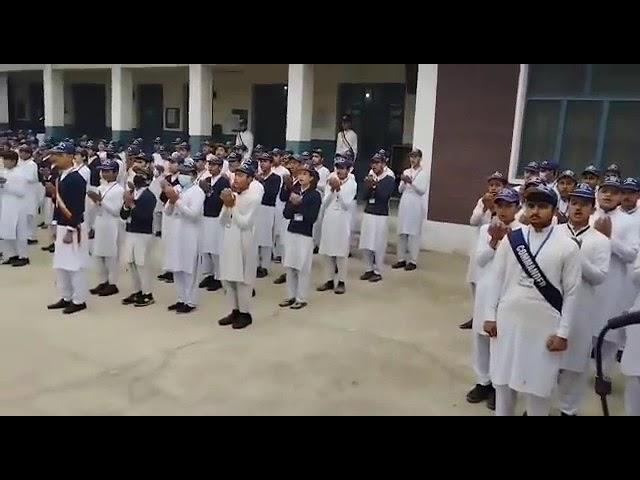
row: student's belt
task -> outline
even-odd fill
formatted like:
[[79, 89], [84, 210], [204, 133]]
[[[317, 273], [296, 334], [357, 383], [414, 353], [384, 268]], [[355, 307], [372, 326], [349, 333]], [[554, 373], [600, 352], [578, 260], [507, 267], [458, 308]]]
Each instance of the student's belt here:
[[539, 266], [524, 237], [522, 229], [518, 229], [508, 234], [509, 242], [518, 262], [524, 271], [533, 281], [534, 285], [547, 302], [560, 313], [562, 313], [563, 297], [561, 293], [547, 278]]

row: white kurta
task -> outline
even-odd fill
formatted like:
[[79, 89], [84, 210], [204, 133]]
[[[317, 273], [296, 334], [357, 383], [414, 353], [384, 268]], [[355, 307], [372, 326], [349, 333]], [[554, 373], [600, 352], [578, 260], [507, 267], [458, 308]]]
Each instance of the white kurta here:
[[388, 215], [375, 215], [367, 213], [364, 213], [362, 219], [361, 231], [358, 248], [377, 252], [386, 250], [388, 235]]
[[349, 149], [353, 149], [354, 157], [357, 158], [358, 150], [358, 137], [354, 130], [348, 130], [346, 131], [340, 131], [337, 136], [336, 145], [336, 153], [343, 155], [347, 153]]
[[38, 172], [38, 166], [32, 158], [27, 159], [29, 160], [19, 160], [18, 164], [15, 169], [16, 171], [23, 175], [27, 182], [25, 200], [26, 215], [35, 215], [37, 214], [40, 201], [40, 196], [41, 184], [39, 183]]
[[199, 252], [200, 224], [203, 213], [203, 206], [205, 195], [201, 188], [192, 184], [189, 188], [181, 191], [179, 199], [173, 205], [168, 201], [165, 207], [164, 213], [166, 217], [171, 218], [171, 226], [166, 239], [165, 270], [172, 272], [184, 272], [190, 274], [195, 274]]
[[[476, 283], [478, 279], [478, 266], [475, 258], [477, 242], [479, 237], [479, 231], [477, 227], [474, 231], [474, 235], [472, 239], [471, 248], [469, 252], [469, 264], [466, 279], [467, 283]], [[491, 210], [485, 209], [481, 197], [475, 207], [470, 218], [470, 226], [479, 227], [490, 223], [492, 218], [492, 214]]]
[[122, 242], [123, 228], [123, 223], [120, 217], [120, 213], [123, 203], [124, 188], [115, 181], [106, 185], [102, 185], [98, 188], [98, 192], [102, 197], [101, 205], [96, 205], [92, 200], [91, 203], [95, 205], [96, 211], [96, 216], [94, 226], [95, 233], [92, 252], [94, 256], [103, 257], [118, 257], [118, 245]]
[[[588, 368], [592, 343], [592, 323], [591, 318], [595, 305], [595, 293], [596, 287], [604, 282], [609, 270], [611, 251], [609, 239], [591, 227], [577, 237], [581, 241], [580, 254], [581, 268], [582, 274], [577, 294], [575, 316], [572, 320], [568, 340], [568, 348], [562, 357], [561, 368], [577, 372], [584, 372]], [[573, 238], [573, 233], [567, 223], [556, 227], [569, 238]]]
[[[628, 264], [628, 282], [629, 288], [625, 290], [627, 295], [623, 302], [624, 304], [629, 306], [633, 305], [636, 299], [640, 293], [640, 286], [636, 285], [633, 281], [632, 276], [633, 268], [632, 264]], [[635, 223], [636, 224], [635, 229], [638, 234], [640, 239], [640, 209], [637, 208], [631, 212], [624, 211], [621, 207], [620, 210], [630, 216]]]
[[245, 130], [244, 132], [238, 132], [236, 135], [236, 139], [235, 146], [241, 145], [245, 145], [247, 147], [247, 151], [244, 154], [243, 159], [246, 160], [250, 159], [253, 151], [254, 143], [254, 137], [253, 133], [249, 130]]
[[[547, 278], [562, 294], [564, 299], [562, 315], [547, 302], [529, 280], [517, 260], [508, 241], [502, 241], [497, 250], [491, 283], [488, 289], [486, 313], [482, 319], [497, 321], [497, 337], [492, 339], [491, 362], [491, 377], [494, 385], [507, 386], [516, 391], [547, 398], [551, 396], [556, 384], [562, 353], [548, 351], [546, 345], [548, 338], [555, 334], [564, 338], [568, 337], [576, 306], [577, 292], [581, 276], [581, 268], [578, 246], [555, 227], [535, 259]], [[526, 240], [530, 234], [530, 248], [534, 255], [539, 249], [552, 227], [548, 227], [540, 233], [528, 226], [522, 229]]]
[[300, 234], [287, 231], [285, 234], [284, 241], [285, 246], [284, 250], [283, 267], [292, 268], [301, 271], [310, 271], [313, 255], [313, 238]]
[[262, 199], [249, 190], [235, 195], [236, 201], [233, 208], [223, 207], [220, 218], [221, 223], [224, 229], [222, 254], [220, 258], [220, 281], [239, 282], [251, 286], [255, 284], [258, 261], [258, 248], [254, 238], [255, 220]]
[[[631, 376], [640, 376], [640, 325], [625, 326], [625, 337], [626, 339], [624, 351], [621, 362], [621, 370], [624, 375]], [[635, 260], [631, 273], [631, 277], [636, 287], [640, 287], [640, 255]], [[636, 311], [640, 310], [640, 294], [632, 306], [630, 311]]]
[[329, 186], [326, 188], [321, 209], [322, 221], [322, 235], [319, 248], [319, 253], [327, 256], [348, 257], [350, 244], [352, 206], [355, 202], [355, 198], [357, 186], [355, 181], [352, 177], [347, 177], [346, 182], [342, 184], [338, 192], [333, 192]]
[[409, 168], [402, 173], [412, 179], [412, 183], [408, 184], [403, 181], [400, 182], [399, 189], [401, 196], [398, 212], [397, 227], [397, 233], [418, 236], [422, 236], [422, 228], [426, 215], [426, 209], [425, 196], [428, 185], [427, 173], [421, 168], [415, 169]]
[[[280, 196], [279, 193], [276, 199], [274, 222], [274, 236], [283, 237], [284, 233], [282, 227], [285, 220], [283, 214], [284, 210], [285, 202], [280, 200]], [[273, 168], [273, 172], [281, 176], [284, 183], [284, 176], [290, 176], [290, 171], [281, 165], [277, 167]]]
[[[597, 287], [595, 292], [594, 307], [591, 317], [592, 321], [592, 336], [597, 336], [610, 318], [620, 315], [632, 306], [629, 298], [628, 269], [636, 259], [640, 246], [640, 240], [634, 220], [627, 214], [618, 209], [605, 213], [602, 209], [598, 209], [591, 217], [590, 222], [592, 226], [596, 219], [605, 216], [609, 216], [612, 223], [612, 232], [610, 241], [611, 249], [611, 256], [609, 272], [604, 282]], [[621, 341], [621, 330], [614, 330], [607, 333], [606, 340], [617, 343]]]
[[26, 217], [27, 213], [31, 207], [30, 202], [27, 179], [17, 166], [10, 170], [8, 169], [3, 170], [0, 175], [8, 180], [5, 184], [0, 185], [0, 240], [15, 240], [18, 238], [26, 238], [27, 234], [25, 230], [23, 235], [18, 235], [18, 228], [26, 229]]

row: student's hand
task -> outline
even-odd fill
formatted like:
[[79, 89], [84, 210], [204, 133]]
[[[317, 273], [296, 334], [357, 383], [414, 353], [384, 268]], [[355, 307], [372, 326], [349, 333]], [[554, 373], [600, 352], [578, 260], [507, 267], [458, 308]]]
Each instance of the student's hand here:
[[283, 182], [286, 188], [287, 189], [291, 189], [293, 183], [293, 179], [292, 175], [285, 175], [283, 179]]
[[155, 167], [154, 167], [158, 174], [162, 174], [164, 171], [164, 166], [160, 165], [155, 165]]
[[482, 199], [481, 199], [485, 210], [493, 210], [494, 206], [494, 197], [490, 192], [489, 194], [488, 192], [483, 195]]
[[339, 191], [340, 189], [340, 181], [338, 177], [334, 176], [330, 177], [328, 181], [329, 185], [333, 192], [334, 191]]
[[160, 187], [161, 191], [165, 191], [165, 190], [169, 185], [169, 184], [166, 179], [163, 178], [160, 182]]
[[300, 205], [302, 202], [302, 196], [299, 195], [295, 193], [292, 193], [290, 196], [289, 201], [294, 205]]
[[373, 176], [367, 175], [364, 180], [365, 185], [369, 188], [372, 188], [374, 185], [375, 187], [375, 180]]
[[88, 191], [87, 193], [87, 197], [89, 197], [95, 204], [99, 204], [101, 202], [102, 198], [100, 194], [96, 192], [92, 191]]
[[221, 192], [221, 193], [220, 197], [225, 207], [232, 208], [235, 206], [235, 196], [231, 190], [232, 189], [226, 188]]
[[483, 325], [483, 330], [492, 338], [498, 337], [497, 336], [497, 322], [495, 321], [485, 321]]
[[95, 231], [94, 229], [90, 229], [88, 233], [88, 239], [92, 240], [93, 239], [95, 238]]
[[205, 194], [209, 194], [211, 190], [211, 179], [209, 176], [208, 178], [202, 179], [199, 183], [200, 188], [202, 189]]
[[560, 337], [556, 335], [551, 335], [548, 339], [546, 344], [547, 348], [550, 352], [562, 352], [567, 350], [568, 344], [567, 339]]
[[4, 185], [7, 181], [7, 179], [5, 177], [1, 177], [0, 175], [0, 185]]
[[63, 238], [63, 243], [66, 244], [72, 244], [73, 242], [73, 233], [75, 233], [71, 231], [67, 231], [65, 234], [65, 236]]
[[412, 179], [408, 175], [404, 174], [401, 175], [401, 179], [404, 183], [408, 184], [412, 184]]
[[124, 192], [124, 194], [123, 199], [125, 207], [129, 209], [133, 208], [134, 204], [135, 204], [134, 195], [132, 191], [128, 190]]
[[260, 182], [263, 182], [264, 178], [263, 174], [261, 173], [256, 173], [255, 177], [255, 181], [256, 180]]
[[40, 169], [41, 174], [43, 178], [47, 178], [50, 176], [51, 172], [49, 168], [44, 167]]
[[610, 217], [606, 216], [607, 217], [601, 217], [594, 221], [594, 228], [604, 235], [608, 238], [611, 238], [612, 230], [612, 225]]

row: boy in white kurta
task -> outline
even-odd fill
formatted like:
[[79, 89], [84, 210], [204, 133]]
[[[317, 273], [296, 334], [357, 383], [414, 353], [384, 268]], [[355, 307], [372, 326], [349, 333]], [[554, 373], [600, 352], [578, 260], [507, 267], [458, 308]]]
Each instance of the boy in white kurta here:
[[38, 208], [39, 208], [39, 193], [41, 186], [38, 174], [38, 167], [32, 156], [32, 149], [27, 145], [21, 145], [18, 150], [20, 159], [18, 163], [19, 170], [25, 177], [27, 181], [27, 186], [25, 198], [26, 202], [27, 228], [28, 244], [30, 245], [38, 243], [36, 236]]
[[[636, 224], [635, 229], [640, 237], [640, 208], [638, 208], [638, 202], [640, 199], [640, 182], [636, 179], [631, 177], [624, 180], [621, 187], [622, 191], [621, 203], [619, 209], [630, 216]], [[625, 304], [632, 305], [640, 293], [640, 288], [638, 288], [632, 280], [632, 268], [629, 268], [629, 288], [627, 291], [627, 297], [624, 302]]]
[[341, 128], [337, 135], [336, 146], [336, 154], [345, 155], [349, 152], [352, 152], [352, 160], [354, 164], [358, 153], [358, 137], [356, 133], [352, 128], [352, 122], [351, 115], [346, 114], [341, 117]]
[[222, 253], [220, 261], [220, 276], [231, 305], [232, 313], [218, 321], [221, 326], [231, 325], [235, 329], [243, 329], [252, 324], [251, 308], [252, 293], [256, 278], [257, 256], [257, 249], [255, 241], [255, 218], [262, 199], [248, 188], [254, 179], [255, 172], [250, 164], [246, 163], [237, 168], [234, 176], [233, 191], [229, 189], [223, 190], [221, 197], [224, 205], [220, 217], [220, 221], [224, 228]]
[[483, 318], [488, 287], [490, 283], [493, 261], [496, 250], [508, 232], [522, 226], [514, 219], [520, 204], [519, 194], [514, 189], [505, 188], [492, 200], [496, 214], [491, 223], [480, 227], [474, 258], [477, 263], [477, 288], [474, 304], [473, 327], [473, 367], [476, 374], [477, 382], [474, 388], [468, 392], [466, 398], [469, 403], [479, 403], [486, 400], [488, 409], [495, 410], [495, 390], [491, 382], [490, 369], [490, 342], [489, 337], [483, 329], [484, 325]]
[[595, 290], [606, 278], [609, 268], [611, 249], [609, 239], [589, 225], [589, 219], [595, 208], [595, 191], [586, 184], [581, 184], [571, 192], [567, 214], [568, 223], [557, 226], [559, 231], [579, 244], [582, 275], [577, 294], [578, 298], [574, 318], [571, 323], [568, 347], [561, 360], [561, 370], [558, 382], [558, 403], [562, 416], [573, 416], [577, 414], [587, 389], [587, 381], [590, 373], [589, 364], [592, 341], [592, 326], [590, 317], [594, 308]]
[[417, 261], [421, 243], [422, 229], [426, 216], [425, 196], [428, 185], [427, 173], [421, 168], [422, 153], [420, 149], [412, 151], [409, 155], [411, 167], [402, 173], [399, 189], [401, 196], [398, 213], [397, 225], [398, 233], [397, 262], [391, 267], [397, 269], [404, 268], [407, 272], [417, 269]]
[[496, 253], [487, 299], [484, 329], [493, 339], [491, 354], [491, 376], [496, 392], [496, 415], [501, 416], [514, 416], [518, 393], [524, 394], [528, 416], [548, 416], [551, 404], [551, 397], [557, 382], [562, 352], [566, 350], [572, 320], [575, 314], [576, 301], [581, 272], [578, 245], [552, 225], [557, 203], [557, 193], [546, 185], [525, 190], [524, 196], [530, 225], [509, 233], [508, 239], [500, 244]]
[[[324, 153], [320, 148], [313, 150], [311, 158], [313, 166], [318, 174], [318, 182], [317, 189], [321, 195], [321, 198], [324, 197], [324, 193], [326, 188], [328, 179], [330, 172], [328, 168], [324, 166], [324, 162], [325, 158]], [[314, 225], [313, 233], [314, 247], [314, 254], [318, 254], [322, 231], [322, 216], [320, 216]]]
[[96, 287], [90, 290], [91, 294], [103, 297], [119, 294], [117, 283], [119, 272], [119, 246], [122, 241], [122, 224], [120, 213], [123, 204], [124, 188], [116, 181], [119, 169], [119, 165], [114, 160], [107, 160], [98, 167], [104, 182], [97, 191], [87, 190], [87, 196], [95, 206], [93, 254], [97, 264], [100, 282]]
[[[283, 227], [284, 219], [283, 214], [285, 202], [281, 199], [279, 193], [276, 199], [273, 240], [274, 258], [274, 262], [281, 263], [283, 252], [283, 238], [284, 232]], [[289, 171], [282, 163], [284, 158], [285, 152], [277, 148], [276, 148], [271, 151], [272, 157], [272, 171], [282, 178], [282, 185], [284, 185], [285, 177], [290, 175]]]
[[559, 196], [558, 200], [557, 217], [560, 224], [566, 223], [568, 218], [569, 205], [571, 192], [576, 188], [577, 182], [577, 178], [575, 174], [572, 170], [565, 170], [559, 176], [556, 183], [556, 190]]
[[[626, 376], [625, 399], [625, 409], [628, 416], [640, 416], [640, 325], [635, 324], [624, 328], [625, 332], [626, 341], [624, 350], [621, 361], [621, 371]], [[634, 263], [631, 275], [631, 278], [636, 288], [640, 288], [640, 254]], [[630, 310], [636, 312], [640, 310], [640, 296], [639, 294]]]
[[0, 252], [4, 253], [5, 260], [2, 265], [11, 265], [15, 267], [21, 267], [29, 264], [27, 241], [28, 232], [27, 215], [30, 200], [28, 186], [28, 181], [17, 165], [19, 156], [13, 151], [0, 151], [0, 157], [5, 168], [0, 171], [0, 240], [4, 245], [0, 245]]
[[331, 290], [338, 294], [344, 294], [346, 290], [347, 265], [349, 254], [352, 205], [355, 200], [357, 186], [355, 180], [350, 174], [351, 162], [342, 156], [336, 156], [335, 167], [335, 175], [330, 176], [327, 184], [321, 209], [322, 227], [324, 234], [321, 238], [319, 252], [326, 257], [327, 265], [326, 282], [316, 289], [321, 292]]
[[260, 169], [261, 173], [256, 177], [256, 181], [260, 182], [263, 187], [263, 194], [261, 204], [259, 208], [259, 213], [256, 218], [256, 241], [259, 248], [257, 278], [263, 278], [268, 275], [268, 271], [271, 266], [274, 235], [274, 226], [276, 219], [276, 204], [283, 182], [282, 177], [272, 171], [272, 158], [270, 153], [263, 153], [258, 156]]
[[[611, 255], [609, 271], [605, 281], [596, 288], [594, 299], [594, 308], [591, 315], [594, 344], [598, 335], [608, 320], [621, 314], [630, 308], [633, 301], [629, 296], [629, 283], [628, 270], [635, 260], [640, 249], [640, 241], [637, 224], [632, 217], [618, 208], [622, 196], [621, 183], [619, 177], [605, 177], [600, 186], [597, 193], [598, 208], [589, 221], [591, 225], [610, 239]], [[622, 330], [611, 330], [605, 337], [602, 348], [603, 373], [606, 378], [610, 378], [615, 364], [616, 355], [622, 342]]]
[[168, 311], [174, 311], [179, 314], [187, 314], [195, 310], [198, 304], [198, 283], [197, 270], [199, 258], [199, 242], [205, 192], [195, 183], [197, 174], [193, 160], [186, 160], [179, 168], [178, 180], [180, 187], [180, 194], [171, 185], [166, 185], [164, 192], [168, 198], [165, 208], [164, 214], [172, 219], [171, 234], [166, 237], [166, 267], [168, 271], [173, 272], [174, 279], [177, 290], [177, 302], [168, 307]]

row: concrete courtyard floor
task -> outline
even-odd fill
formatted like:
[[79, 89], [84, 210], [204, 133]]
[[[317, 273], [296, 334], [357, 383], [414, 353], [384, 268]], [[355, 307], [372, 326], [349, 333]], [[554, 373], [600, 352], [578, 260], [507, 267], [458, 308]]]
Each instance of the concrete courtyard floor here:
[[[217, 320], [229, 311], [223, 292], [202, 292], [200, 309], [185, 317], [168, 312], [165, 307], [175, 301], [173, 285], [155, 283], [156, 305], [142, 309], [120, 306], [120, 300], [132, 290], [128, 273], [121, 274], [120, 295], [108, 298], [91, 297], [88, 310], [70, 317], [44, 309], [47, 304], [58, 300], [50, 254], [39, 251], [47, 236], [41, 231], [41, 243], [32, 250], [32, 266], [19, 269], [0, 267], [0, 415], [492, 415], [484, 405], [469, 405], [464, 396], [475, 381], [470, 364], [471, 334], [456, 327], [471, 311], [470, 296], [464, 281], [467, 259], [462, 256], [422, 252], [417, 272], [387, 271], [382, 282], [375, 284], [359, 281], [363, 263], [357, 258], [351, 259], [346, 295], [313, 292], [308, 308], [298, 312], [279, 308], [278, 303], [285, 295], [285, 288], [271, 283], [282, 267], [275, 265], [268, 278], [258, 280], [253, 325], [242, 332], [217, 326]], [[622, 379], [616, 378], [611, 404], [613, 414], [622, 415]], [[584, 415], [601, 415], [596, 395], [590, 393]], [[322, 261], [317, 255], [314, 259], [314, 286], [321, 284]], [[94, 273], [90, 273], [91, 286], [97, 283]], [[158, 246], [155, 265], [160, 265]]]

